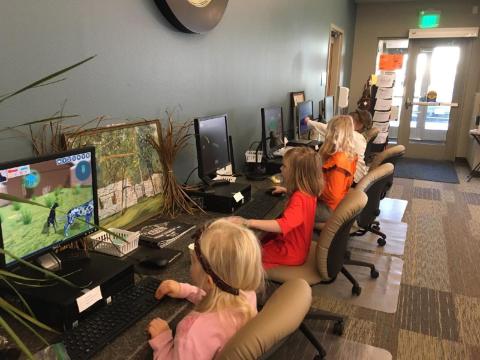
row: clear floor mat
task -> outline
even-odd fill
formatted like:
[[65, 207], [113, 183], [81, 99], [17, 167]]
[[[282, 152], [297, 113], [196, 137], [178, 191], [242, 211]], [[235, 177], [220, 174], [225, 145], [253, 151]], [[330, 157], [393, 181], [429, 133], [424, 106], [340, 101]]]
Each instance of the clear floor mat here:
[[390, 220], [391, 221], [401, 222], [407, 206], [408, 202], [407, 200], [394, 199], [390, 198], [385, 198], [380, 201], [380, 214], [378, 217], [378, 219]]
[[[386, 246], [378, 246], [377, 240], [381, 237], [379, 235], [369, 232], [361, 236], [351, 236], [348, 246], [349, 248], [353, 248], [371, 251], [380, 254], [386, 254], [402, 256], [404, 254], [404, 250], [408, 227], [406, 223], [388, 220], [379, 218], [380, 226], [380, 231], [386, 235]], [[356, 229], [353, 227], [352, 231]]]
[[[325, 332], [315, 331], [313, 332], [322, 345], [327, 353], [326, 359], [354, 360], [391, 360], [392, 356], [387, 350], [356, 342], [347, 340], [342, 336], [331, 335]], [[277, 360], [306, 359], [313, 359], [317, 353], [315, 348], [308, 341], [300, 331], [296, 331], [282, 346], [270, 357]]]
[[346, 302], [350, 304], [388, 313], [395, 313], [397, 307], [403, 267], [403, 261], [396, 257], [369, 253], [361, 251], [352, 251], [352, 259], [363, 261], [375, 264], [380, 276], [376, 279], [371, 278], [369, 268], [350, 265], [345, 266], [353, 276], [359, 283], [362, 288], [361, 294], [358, 296], [352, 295], [352, 285], [344, 275], [339, 273], [335, 281], [330, 284], [320, 284], [312, 287], [314, 297], [327, 297]]

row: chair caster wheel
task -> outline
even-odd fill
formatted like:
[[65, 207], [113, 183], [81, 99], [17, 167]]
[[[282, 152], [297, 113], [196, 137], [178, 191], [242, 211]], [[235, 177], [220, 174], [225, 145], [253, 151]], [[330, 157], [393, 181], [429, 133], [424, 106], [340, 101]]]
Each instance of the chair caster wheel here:
[[376, 224], [375, 224], [371, 226], [372, 228], [373, 229], [377, 231], [381, 230], [380, 229], [380, 226]]
[[379, 277], [379, 272], [375, 269], [371, 269], [371, 270], [370, 274], [371, 278], [375, 279]]
[[386, 244], [386, 240], [382, 238], [378, 238], [377, 241], [378, 245], [381, 246], [385, 246]]
[[318, 354], [314, 356], [313, 360], [321, 360], [325, 359], [326, 354], [323, 355], [323, 356], [319, 354]]
[[358, 296], [362, 293], [361, 292], [362, 288], [359, 286], [353, 286], [352, 289], [352, 294]]
[[338, 335], [336, 336], [341, 336], [343, 335], [344, 327], [344, 322], [340, 320], [340, 321], [335, 322], [334, 325], [333, 330], [333, 334]]

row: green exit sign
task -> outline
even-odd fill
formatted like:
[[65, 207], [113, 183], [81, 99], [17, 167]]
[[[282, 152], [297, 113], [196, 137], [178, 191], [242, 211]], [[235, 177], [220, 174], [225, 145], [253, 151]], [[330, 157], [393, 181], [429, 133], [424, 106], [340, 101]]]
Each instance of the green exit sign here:
[[421, 11], [419, 17], [419, 27], [422, 28], [435, 28], [439, 26], [440, 20], [440, 11]]

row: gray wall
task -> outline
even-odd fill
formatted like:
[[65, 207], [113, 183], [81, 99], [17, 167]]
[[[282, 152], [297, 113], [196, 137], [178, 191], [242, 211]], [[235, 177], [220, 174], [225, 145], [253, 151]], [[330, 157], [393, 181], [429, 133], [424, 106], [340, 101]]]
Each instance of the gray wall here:
[[[157, 9], [152, 0], [41, 0], [0, 1], [0, 93], [8, 92], [93, 54], [98, 54], [97, 58], [67, 74], [68, 80], [59, 84], [34, 90], [0, 105], [0, 119], [2, 126], [10, 126], [49, 116], [59, 109], [63, 100], [68, 99], [64, 113], [81, 114], [80, 124], [99, 115], [111, 116], [116, 121], [134, 120], [139, 117], [149, 118], [164, 117], [165, 110], [177, 110], [176, 119], [183, 121], [198, 116], [226, 112], [229, 116], [230, 132], [233, 136], [238, 161], [250, 142], [260, 138], [260, 106], [280, 104], [288, 115], [288, 92], [298, 90], [305, 90], [307, 96], [316, 102], [324, 96], [324, 87], [320, 84], [322, 72], [326, 71], [328, 41], [330, 24], [334, 24], [345, 30], [342, 84], [349, 85], [355, 16], [355, 3], [351, 0], [231, 0], [222, 20], [214, 30], [204, 35], [183, 34], [173, 29]], [[0, 132], [0, 161], [29, 156], [31, 152], [27, 141], [21, 138], [5, 139], [8, 134]], [[196, 155], [193, 143], [180, 158], [181, 164], [177, 170], [180, 177], [196, 166]]]
[[[360, 97], [365, 82], [370, 74], [375, 72], [375, 64], [378, 39], [392, 37], [408, 37], [408, 29], [418, 28], [418, 15], [420, 10], [433, 9], [442, 10], [440, 27], [467, 27], [480, 26], [480, 14], [472, 14], [472, 5], [479, 5], [478, 0], [440, 1], [423, 1], [413, 2], [357, 4], [357, 14], [355, 28], [355, 39], [350, 84], [351, 88], [350, 97], [350, 104], [355, 104]], [[480, 73], [480, 40], [475, 38], [467, 64], [468, 79], [464, 91], [464, 99], [459, 99], [463, 106], [459, 110], [459, 119], [461, 119], [461, 125], [458, 131], [456, 157], [465, 157], [469, 141], [468, 130], [471, 125], [470, 117], [472, 112], [474, 92], [480, 91], [479, 77]]]

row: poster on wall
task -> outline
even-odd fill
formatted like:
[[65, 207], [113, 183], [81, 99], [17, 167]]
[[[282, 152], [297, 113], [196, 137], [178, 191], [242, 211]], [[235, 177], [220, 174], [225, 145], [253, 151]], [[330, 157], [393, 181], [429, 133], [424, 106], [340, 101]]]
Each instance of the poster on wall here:
[[401, 69], [403, 65], [403, 54], [380, 54], [379, 65], [379, 70], [386, 71], [391, 71]]
[[163, 178], [160, 161], [157, 152], [149, 142], [148, 136], [158, 142], [160, 124], [157, 120], [153, 120], [109, 126], [72, 133], [63, 134], [63, 141], [68, 149], [77, 148], [85, 146], [95, 146], [96, 152], [99, 212], [100, 226], [121, 228], [132, 226], [153, 216], [157, 215], [162, 198], [162, 188]]

